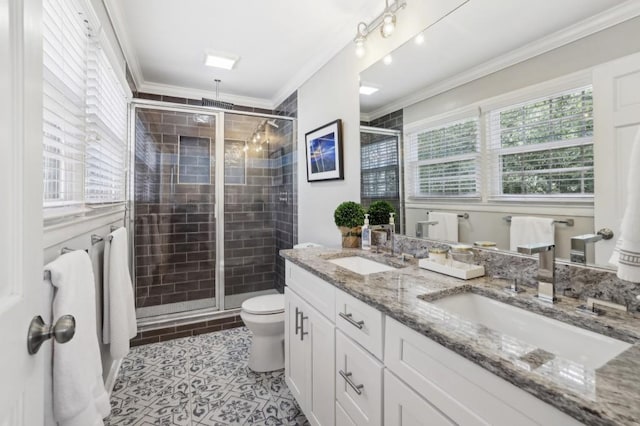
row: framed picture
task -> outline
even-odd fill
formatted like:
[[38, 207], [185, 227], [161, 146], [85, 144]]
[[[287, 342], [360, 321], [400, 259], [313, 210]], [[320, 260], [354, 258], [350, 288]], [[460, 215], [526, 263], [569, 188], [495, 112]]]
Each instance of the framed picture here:
[[305, 134], [305, 142], [307, 165], [307, 178], [308, 182], [331, 180], [339, 180], [344, 179], [342, 151], [342, 124], [340, 119], [338, 119]]

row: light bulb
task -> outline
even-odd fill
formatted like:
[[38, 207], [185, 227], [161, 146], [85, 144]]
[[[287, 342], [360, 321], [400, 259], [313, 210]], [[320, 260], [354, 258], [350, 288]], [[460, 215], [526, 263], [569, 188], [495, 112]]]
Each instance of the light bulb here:
[[356, 46], [355, 49], [355, 53], [358, 58], [362, 58], [365, 54], [366, 53], [365, 46], [365, 40], [363, 37], [359, 37], [355, 42]]
[[260, 140], [261, 137], [259, 133], [256, 135], [257, 140]]
[[390, 36], [395, 31], [396, 18], [394, 14], [388, 12], [384, 14], [383, 21], [381, 28], [381, 33], [382, 37], [386, 38]]
[[424, 33], [420, 33], [415, 37], [414, 42], [418, 45], [420, 45], [424, 43], [425, 39]]
[[252, 140], [253, 143], [255, 144], [257, 141], [256, 137], [254, 136]]
[[390, 65], [392, 63], [392, 59], [393, 60], [391, 55], [386, 55], [383, 60], [383, 63], [386, 65]]

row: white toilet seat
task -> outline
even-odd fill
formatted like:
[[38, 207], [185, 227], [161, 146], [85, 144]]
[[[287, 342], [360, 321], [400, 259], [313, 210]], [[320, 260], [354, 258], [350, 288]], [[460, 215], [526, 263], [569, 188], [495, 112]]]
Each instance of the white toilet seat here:
[[245, 313], [256, 315], [267, 315], [276, 314], [284, 312], [284, 294], [273, 294], [271, 295], [258, 296], [246, 300], [242, 303], [241, 308]]

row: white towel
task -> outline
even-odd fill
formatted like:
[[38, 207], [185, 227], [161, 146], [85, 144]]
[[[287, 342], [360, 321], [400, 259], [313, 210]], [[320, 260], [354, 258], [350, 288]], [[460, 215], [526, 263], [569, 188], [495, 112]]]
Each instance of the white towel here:
[[434, 212], [429, 212], [428, 221], [439, 222], [434, 225], [428, 225], [428, 238], [438, 240], [458, 242], [458, 217], [456, 213]]
[[627, 187], [627, 203], [621, 226], [621, 234], [613, 254], [609, 262], [618, 266], [617, 275], [620, 279], [636, 283], [640, 282], [640, 190], [638, 186], [640, 178], [640, 131], [638, 131], [635, 138], [630, 158], [630, 163]]
[[104, 252], [105, 256], [104, 263], [104, 280], [103, 343], [110, 343], [110, 353], [114, 359], [123, 359], [129, 351], [129, 340], [136, 335], [137, 329], [133, 288], [128, 267], [128, 241], [126, 228], [122, 227], [113, 232], [107, 237]]
[[55, 418], [60, 426], [86, 426], [103, 425], [102, 419], [108, 416], [110, 412], [109, 397], [105, 389], [102, 377], [102, 368], [96, 331], [96, 326], [94, 277], [90, 258], [86, 252], [79, 250], [62, 255], [45, 267], [50, 272], [51, 284], [57, 288], [53, 302], [53, 318], [57, 319], [66, 314], [73, 315], [76, 321], [75, 335], [68, 343], [53, 345], [53, 406]]
[[518, 246], [538, 243], [555, 244], [554, 227], [554, 219], [550, 218], [531, 217], [523, 216], [513, 216], [511, 220], [510, 235], [510, 250], [517, 251]]

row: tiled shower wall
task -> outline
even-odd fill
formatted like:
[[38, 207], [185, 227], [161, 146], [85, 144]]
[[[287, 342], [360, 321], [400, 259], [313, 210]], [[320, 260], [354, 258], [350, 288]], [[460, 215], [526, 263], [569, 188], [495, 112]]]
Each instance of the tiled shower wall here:
[[[205, 128], [192, 114], [168, 113], [147, 109], [137, 124], [136, 171], [136, 289], [137, 307], [141, 307], [192, 300], [199, 296], [203, 298], [214, 297], [215, 241], [215, 225], [213, 215], [214, 186], [213, 145], [210, 159], [211, 184], [193, 185], [173, 185], [174, 194], [171, 198], [171, 166], [177, 166], [178, 135], [215, 137], [215, 127]], [[296, 179], [295, 122], [275, 119], [279, 128], [270, 128], [272, 144], [261, 152], [248, 151], [244, 184], [225, 184], [225, 295], [231, 295], [260, 290], [284, 288], [284, 262], [278, 254], [279, 250], [292, 247], [297, 240], [297, 184]], [[238, 143], [264, 119], [236, 114], [234, 109], [225, 115], [225, 144]], [[295, 92], [274, 111], [259, 111], [295, 118], [297, 111], [297, 97]], [[157, 237], [148, 223], [159, 223]], [[176, 103], [196, 104], [194, 100], [177, 99]], [[162, 101], [172, 101], [167, 96]], [[156, 98], [147, 94], [145, 98]]]
[[[281, 157], [273, 159], [272, 173], [274, 184], [273, 189], [276, 214], [275, 218], [276, 238], [275, 257], [276, 275], [275, 286], [278, 291], [283, 292], [285, 284], [285, 261], [278, 254], [280, 250], [292, 248], [298, 242], [297, 227], [298, 219], [297, 198], [297, 154], [295, 141], [297, 136], [296, 122], [282, 120], [283, 126], [277, 130], [281, 139], [291, 141], [291, 143], [282, 146]], [[295, 92], [276, 108], [275, 114], [290, 117], [297, 117], [297, 93]]]
[[[213, 298], [215, 294], [214, 278], [215, 264], [214, 183], [213, 151], [207, 156], [209, 141], [215, 139], [215, 124], [212, 118], [185, 113], [146, 109], [138, 109], [136, 118], [135, 159], [135, 195], [135, 246], [136, 280], [135, 286], [136, 308]], [[179, 158], [179, 142], [181, 135], [197, 142], [196, 150], [197, 156], [186, 156], [180, 165], [182, 172], [178, 172]], [[184, 177], [197, 176], [189, 182], [211, 182], [207, 183], [185, 183], [179, 181], [179, 174]], [[209, 174], [209, 179], [203, 179], [202, 170]], [[183, 154], [189, 154], [188, 149], [183, 148]]]

